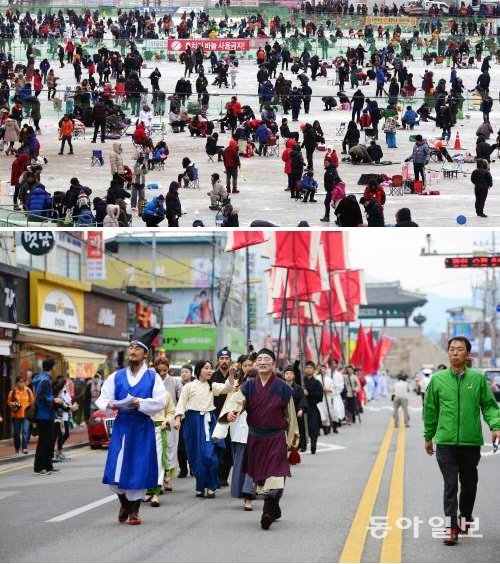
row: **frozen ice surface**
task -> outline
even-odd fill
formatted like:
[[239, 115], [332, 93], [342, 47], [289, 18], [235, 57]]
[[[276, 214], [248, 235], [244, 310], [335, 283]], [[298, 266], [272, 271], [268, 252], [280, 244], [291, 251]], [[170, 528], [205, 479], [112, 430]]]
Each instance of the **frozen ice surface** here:
[[[296, 226], [300, 220], [307, 220], [310, 225], [335, 226], [318, 222], [324, 213], [323, 196], [318, 194], [318, 203], [305, 203], [293, 201], [284, 189], [287, 185], [280, 153], [285, 145], [281, 144], [278, 157], [242, 158], [239, 185], [241, 193], [231, 195], [232, 204], [239, 210], [240, 227], [248, 226], [255, 219], [267, 220], [282, 226]], [[500, 223], [500, 167], [496, 153], [492, 156], [497, 160], [491, 166], [494, 183], [485, 206], [486, 218], [476, 217], [474, 209], [474, 193], [469, 174], [476, 167], [472, 164], [464, 165], [464, 173], [456, 179], [444, 179], [440, 173], [432, 187], [442, 194], [434, 196], [387, 196], [385, 215], [387, 225], [395, 223], [395, 212], [402, 207], [410, 207], [415, 222], [422, 226], [457, 226], [456, 217], [462, 214], [467, 217], [467, 227], [493, 227]], [[109, 185], [110, 172], [108, 155], [112, 148], [112, 139], [103, 144], [91, 144], [92, 132], [87, 129], [86, 139], [74, 140], [75, 156], [58, 156], [57, 115], [42, 92], [41, 153], [48, 158], [41, 180], [50, 192], [68, 189], [70, 177], [77, 176], [81, 183], [92, 188], [94, 196], [104, 196]], [[147, 176], [147, 183], [158, 183], [162, 193], [166, 193], [170, 182], [182, 171], [181, 160], [187, 155], [198, 167], [200, 174], [200, 189], [180, 189], [180, 196], [184, 214], [179, 225], [188, 228], [196, 218], [212, 228], [215, 224], [215, 212], [209, 210], [210, 175], [217, 171], [224, 180], [223, 164], [209, 162], [205, 152], [205, 138], [190, 138], [189, 132], [174, 134], [168, 128], [165, 139], [171, 151], [164, 171], [151, 171]], [[401, 163], [388, 166], [379, 166], [340, 164], [339, 174], [346, 183], [348, 193], [361, 193], [365, 187], [356, 185], [360, 174], [370, 172], [384, 172], [389, 175], [401, 173], [402, 161], [411, 154], [410, 133], [419, 133], [428, 138], [438, 137], [441, 133], [430, 120], [415, 129], [397, 132], [397, 149], [387, 149], [383, 132], [379, 136], [385, 159]], [[341, 122], [350, 120], [350, 111], [323, 111], [321, 96], [337, 94], [337, 86], [327, 86], [327, 80], [333, 77], [330, 69], [329, 76], [310, 83], [314, 95], [309, 116], [301, 112], [298, 123], [289, 122], [293, 131], [301, 124], [318, 118], [324, 130], [328, 147], [334, 147], [340, 155], [342, 137], [336, 137], [336, 128]], [[249, 103], [258, 114], [256, 67], [255, 61], [243, 60], [240, 64], [236, 89], [222, 89], [209, 85], [208, 91], [220, 97], [212, 96], [208, 118], [218, 118], [220, 110], [233, 94], [237, 94], [242, 103]], [[458, 130], [464, 149], [475, 154], [476, 129], [482, 121], [482, 112], [470, 110], [452, 131], [451, 146]], [[495, 103], [490, 117], [494, 132], [489, 141], [494, 143], [500, 124], [499, 93], [500, 87], [499, 65], [492, 63], [490, 93]], [[172, 92], [185, 67], [179, 63], [162, 61], [157, 64], [162, 74], [160, 88]], [[59, 88], [75, 84], [72, 65], [59, 70], [54, 60], [55, 74], [61, 78]], [[480, 68], [457, 71], [467, 90], [474, 87]], [[414, 76], [414, 84], [419, 87], [426, 66], [421, 59], [406, 64]], [[130, 136], [121, 139], [124, 150], [124, 163], [132, 167], [136, 158]], [[315, 175], [319, 183], [319, 191], [323, 191], [323, 153], [316, 151], [314, 161]], [[105, 166], [90, 168], [91, 149], [103, 149]], [[0, 179], [9, 181], [11, 157], [1, 155], [0, 160]], [[436, 82], [444, 77], [449, 84], [450, 68], [431, 65]], [[142, 83], [150, 89], [148, 77], [155, 64], [150, 62], [142, 74]], [[375, 96], [375, 83], [362, 87], [366, 97]], [[227, 132], [219, 137], [219, 143], [226, 145], [230, 137]], [[292, 79], [292, 85], [301, 86], [296, 77], [285, 71], [285, 76]], [[2, 195], [2, 204], [11, 204], [11, 197]], [[141, 218], [134, 218], [133, 226], [144, 226]], [[159, 190], [147, 190], [148, 199], [158, 194]], [[440, 171], [440, 165], [431, 163], [428, 168]], [[346, 83], [346, 93], [352, 97], [353, 91]], [[414, 107], [420, 106], [422, 100], [415, 100]], [[417, 90], [417, 95], [420, 99], [424, 92]], [[209, 84], [213, 81], [213, 76], [208, 74]], [[278, 112], [278, 125], [283, 116]], [[192, 75], [193, 91], [196, 75]], [[380, 98], [379, 107], [385, 107]]]

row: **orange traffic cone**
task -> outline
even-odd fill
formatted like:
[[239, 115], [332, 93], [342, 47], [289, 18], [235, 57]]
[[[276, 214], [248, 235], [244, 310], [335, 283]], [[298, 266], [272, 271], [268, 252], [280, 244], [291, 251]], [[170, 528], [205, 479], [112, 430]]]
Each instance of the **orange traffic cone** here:
[[454, 149], [456, 150], [460, 150], [462, 149], [461, 144], [460, 138], [459, 136], [459, 132], [457, 131], [455, 140], [454, 145]]

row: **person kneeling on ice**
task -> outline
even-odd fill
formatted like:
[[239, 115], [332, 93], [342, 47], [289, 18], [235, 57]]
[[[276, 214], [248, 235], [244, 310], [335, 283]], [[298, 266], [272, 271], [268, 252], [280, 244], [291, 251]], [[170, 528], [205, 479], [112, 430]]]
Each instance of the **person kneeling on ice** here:
[[152, 417], [166, 407], [166, 391], [161, 378], [154, 370], [148, 368], [147, 360], [151, 344], [159, 333], [158, 329], [142, 329], [135, 336], [128, 348], [128, 366], [113, 373], [102, 384], [99, 397], [95, 403], [99, 410], [119, 410], [114, 423], [102, 482], [108, 485], [118, 496], [120, 503], [118, 519], [121, 524], [127, 521], [132, 525], [140, 525], [139, 510], [141, 501], [147, 489], [154, 488], [158, 481], [158, 467], [156, 449], [155, 428]]
[[303, 198], [303, 202], [306, 203], [309, 197], [309, 202], [315, 202], [318, 201], [313, 198], [317, 190], [318, 186], [317, 182], [314, 178], [314, 174], [312, 170], [307, 170], [303, 176], [300, 183], [301, 193], [304, 194]]

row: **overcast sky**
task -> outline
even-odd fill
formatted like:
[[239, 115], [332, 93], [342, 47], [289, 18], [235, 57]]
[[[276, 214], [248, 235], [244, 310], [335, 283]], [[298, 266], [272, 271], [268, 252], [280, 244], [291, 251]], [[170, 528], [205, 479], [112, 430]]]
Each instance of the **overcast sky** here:
[[[454, 270], [444, 268], [444, 256], [432, 257], [420, 257], [421, 247], [427, 247], [425, 237], [426, 233], [431, 233], [431, 249], [441, 253], [465, 253], [491, 248], [491, 231], [474, 231], [466, 229], [441, 230], [405, 229], [359, 229], [351, 230], [349, 234], [349, 243], [351, 268], [364, 268], [369, 276], [388, 281], [400, 280], [403, 287], [410, 291], [430, 292], [450, 298], [468, 297], [471, 293], [471, 281], [484, 281], [484, 269], [473, 269]], [[500, 232], [497, 232], [497, 248], [500, 255]], [[481, 246], [473, 243], [482, 241], [487, 243]]]
[[[393, 228], [381, 229], [359, 228], [349, 231], [349, 252], [351, 268], [364, 268], [368, 277], [388, 281], [400, 280], [402, 285], [406, 290], [437, 294], [449, 298], [465, 298], [471, 295], [471, 282], [482, 282], [484, 278], [484, 269], [466, 269], [460, 270], [444, 269], [444, 256], [430, 257], [419, 256], [423, 247], [427, 248], [426, 234], [431, 233], [431, 250], [440, 253], [447, 253], [451, 256], [458, 252], [467, 253], [491, 248], [492, 230], [474, 230], [466, 228], [442, 229], [438, 230], [426, 229], [403, 229]], [[186, 231], [156, 230], [158, 235], [177, 236]], [[497, 248], [500, 255], [500, 231], [497, 231]], [[111, 229], [106, 231], [106, 238], [116, 234]], [[198, 230], [189, 233], [202, 234]], [[148, 234], [141, 231], [142, 236]], [[135, 230], [135, 236], [140, 234]], [[474, 244], [484, 242], [484, 245]]]

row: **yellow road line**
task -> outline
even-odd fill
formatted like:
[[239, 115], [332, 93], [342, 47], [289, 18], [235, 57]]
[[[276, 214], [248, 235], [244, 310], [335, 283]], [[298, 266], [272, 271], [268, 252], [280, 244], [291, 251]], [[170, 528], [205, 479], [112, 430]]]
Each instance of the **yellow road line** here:
[[351, 562], [356, 563], [361, 561], [370, 522], [370, 519], [377, 496], [386, 463], [394, 429], [393, 418], [389, 420], [386, 432], [377, 457], [372, 469], [360, 502], [344, 547], [338, 562]]
[[[31, 464], [25, 464], [12, 467], [4, 470], [0, 470], [0, 475], [6, 474], [14, 471], [33, 467], [33, 462], [29, 463]], [[70, 458], [72, 458], [72, 459], [87, 455], [93, 453], [91, 452], [93, 451], [90, 450], [80, 453], [71, 454]]]
[[403, 531], [401, 524], [397, 526], [396, 521], [403, 517], [404, 507], [404, 479], [405, 457], [405, 448], [406, 430], [403, 421], [400, 421], [396, 449], [393, 466], [390, 488], [390, 494], [387, 509], [387, 524], [390, 528], [383, 540], [380, 559], [381, 563], [393, 562], [400, 563], [402, 556], [402, 537]]
[[18, 470], [30, 467], [32, 467], [32, 464], [23, 464], [25, 465], [16, 466], [5, 470], [1, 470], [0, 473], [0, 475], [4, 474]]

